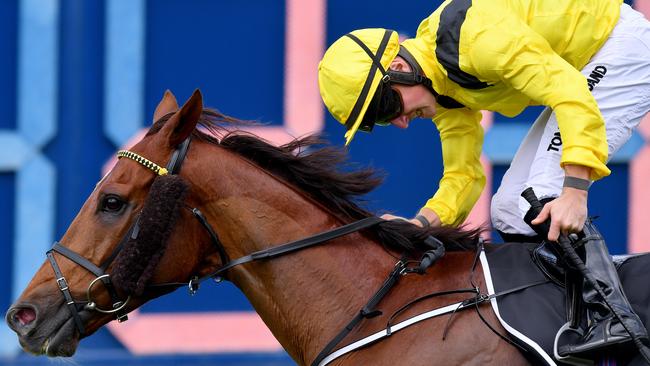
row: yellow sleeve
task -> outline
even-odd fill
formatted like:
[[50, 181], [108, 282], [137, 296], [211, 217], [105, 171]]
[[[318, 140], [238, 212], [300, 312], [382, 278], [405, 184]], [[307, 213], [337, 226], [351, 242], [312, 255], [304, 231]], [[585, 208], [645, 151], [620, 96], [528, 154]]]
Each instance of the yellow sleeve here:
[[467, 108], [447, 110], [440, 108], [434, 120], [440, 135], [444, 168], [443, 175], [438, 189], [433, 198], [427, 201], [425, 207], [432, 209], [440, 218], [444, 225], [458, 226], [463, 223], [481, 194], [486, 179], [480, 161], [483, 139], [483, 130], [480, 124], [482, 116], [480, 111], [473, 111]]
[[[597, 104], [589, 90], [586, 78], [574, 67], [558, 55], [544, 38], [515, 16], [503, 9], [489, 12], [489, 24], [485, 21], [488, 10], [473, 15], [474, 20], [472, 25], [481, 24], [477, 26], [468, 27], [468, 39], [460, 53], [464, 51], [468, 57], [460, 62], [468, 66], [468, 71], [489, 83], [490, 80], [503, 82], [540, 104], [550, 106], [556, 114], [561, 134], [563, 146], [561, 165], [572, 164], [587, 166], [592, 168], [591, 179], [596, 180], [608, 175], [610, 171], [605, 164], [608, 154], [608, 148], [604, 121]], [[563, 28], [557, 32], [565, 32]]]

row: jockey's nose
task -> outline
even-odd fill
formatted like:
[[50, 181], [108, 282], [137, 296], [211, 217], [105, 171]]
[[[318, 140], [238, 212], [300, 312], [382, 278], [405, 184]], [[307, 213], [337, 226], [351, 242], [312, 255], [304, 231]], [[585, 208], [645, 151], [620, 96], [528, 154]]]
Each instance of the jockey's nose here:
[[6, 312], [6, 321], [9, 327], [19, 335], [23, 336], [28, 334], [33, 329], [36, 324], [37, 315], [36, 308], [30, 304], [22, 304], [20, 305], [13, 306]]

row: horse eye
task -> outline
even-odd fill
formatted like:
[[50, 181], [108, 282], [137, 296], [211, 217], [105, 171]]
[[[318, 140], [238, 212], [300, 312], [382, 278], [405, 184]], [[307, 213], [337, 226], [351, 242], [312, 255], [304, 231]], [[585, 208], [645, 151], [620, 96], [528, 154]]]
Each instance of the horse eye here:
[[118, 197], [113, 195], [110, 195], [105, 197], [102, 201], [101, 206], [101, 210], [105, 212], [114, 213], [120, 212], [125, 206], [125, 202]]

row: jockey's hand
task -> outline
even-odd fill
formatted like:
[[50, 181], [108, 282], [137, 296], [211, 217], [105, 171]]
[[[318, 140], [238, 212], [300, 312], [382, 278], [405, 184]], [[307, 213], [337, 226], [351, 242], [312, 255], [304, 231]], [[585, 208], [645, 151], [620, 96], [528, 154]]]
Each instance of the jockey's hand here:
[[[569, 187], [564, 187], [559, 197], [545, 205], [538, 217], [533, 220], [532, 224], [537, 225], [543, 223], [550, 217], [551, 222], [548, 234], [548, 240], [553, 241], [557, 241], [561, 232], [564, 235], [578, 232], [582, 230], [587, 217], [587, 191]], [[589, 179], [592, 169], [586, 166], [571, 164], [566, 164], [564, 167], [565, 175], [585, 179]]]
[[409, 219], [399, 216], [397, 216], [389, 214], [385, 214], [381, 216], [382, 219], [387, 220], [402, 220], [410, 223], [419, 227], [423, 226], [421, 222], [419, 220], [413, 219]]
[[[556, 241], [561, 234], [566, 235], [581, 231], [587, 219], [587, 192], [577, 188], [563, 187], [560, 197], [546, 204], [538, 216], [532, 222], [533, 225], [539, 225], [551, 217], [551, 224], [548, 233], [548, 240]], [[587, 179], [591, 170], [587, 167], [576, 165], [566, 165], [564, 168], [566, 175]]]
[[[410, 220], [404, 217], [390, 214], [384, 214], [380, 217], [383, 219], [388, 221], [393, 220], [401, 220], [413, 223], [413, 224], [417, 224], [411, 220]], [[417, 225], [420, 226], [421, 226], [418, 221]]]
[[[441, 226], [441, 222], [438, 216], [434, 211], [427, 208], [422, 208], [418, 214], [423, 216], [430, 222], [430, 226], [437, 227]], [[407, 221], [419, 227], [423, 227], [422, 222], [416, 219], [409, 219], [399, 216], [389, 214], [385, 214], [380, 217], [385, 220], [402, 220]]]
[[587, 191], [565, 187], [558, 198], [546, 204], [539, 215], [531, 223], [537, 225], [542, 223], [547, 220], [550, 215], [551, 221], [550, 228], [548, 234], [548, 240], [553, 241], [557, 241], [560, 234], [566, 235], [578, 232], [582, 230], [587, 217]]

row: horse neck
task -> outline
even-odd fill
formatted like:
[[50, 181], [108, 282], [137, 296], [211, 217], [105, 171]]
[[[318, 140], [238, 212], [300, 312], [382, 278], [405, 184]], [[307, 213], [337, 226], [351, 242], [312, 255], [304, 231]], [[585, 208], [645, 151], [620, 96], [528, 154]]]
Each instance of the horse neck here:
[[[306, 364], [314, 359], [327, 342], [337, 334], [361, 308], [377, 289], [393, 267], [395, 259], [370, 239], [359, 233], [353, 233], [324, 244], [274, 259], [235, 267], [228, 273], [228, 278], [241, 289], [280, 343], [299, 364]], [[194, 183], [203, 190], [205, 210], [209, 220], [214, 226], [232, 259], [291, 241], [304, 238], [342, 225], [341, 221], [319, 205], [289, 186], [239, 157], [224, 151], [228, 159], [214, 158], [198, 167], [202, 182]]]

